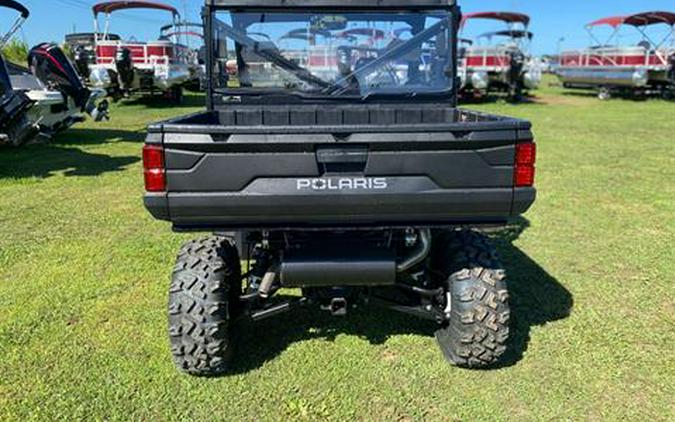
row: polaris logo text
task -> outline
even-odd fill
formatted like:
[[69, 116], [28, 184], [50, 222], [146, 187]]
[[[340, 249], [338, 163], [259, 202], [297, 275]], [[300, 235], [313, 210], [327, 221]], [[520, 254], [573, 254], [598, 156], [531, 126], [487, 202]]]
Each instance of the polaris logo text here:
[[297, 179], [297, 190], [329, 191], [350, 190], [380, 190], [388, 188], [388, 180], [385, 178], [365, 178], [327, 178], [305, 179]]

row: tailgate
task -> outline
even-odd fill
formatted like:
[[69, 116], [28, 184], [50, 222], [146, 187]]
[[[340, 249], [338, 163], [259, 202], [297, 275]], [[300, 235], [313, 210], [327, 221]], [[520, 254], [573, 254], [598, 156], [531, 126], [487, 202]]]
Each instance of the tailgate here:
[[357, 132], [344, 127], [309, 126], [302, 128], [277, 127], [251, 128], [195, 126], [191, 128], [165, 126], [161, 132], [150, 136], [149, 141], [162, 142], [165, 153], [167, 193], [146, 197], [156, 216], [171, 220], [178, 229], [256, 227], [360, 226], [437, 225], [501, 222], [524, 210], [533, 201], [534, 189], [522, 190], [519, 196], [513, 186], [515, 143], [533, 139], [528, 126], [481, 123], [475, 122], [446, 127], [435, 125], [402, 128], [360, 125]]

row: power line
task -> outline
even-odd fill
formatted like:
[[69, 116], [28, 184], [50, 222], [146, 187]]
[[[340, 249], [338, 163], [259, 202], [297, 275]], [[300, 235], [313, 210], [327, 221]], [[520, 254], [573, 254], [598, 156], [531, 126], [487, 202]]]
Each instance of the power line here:
[[[119, 13], [115, 13], [118, 18], [129, 21], [157, 23], [162, 24], [166, 22], [166, 21], [155, 19], [136, 16], [132, 16], [125, 13]], [[62, 4], [77, 8], [91, 11], [93, 6], [92, 4], [89, 4], [81, 0], [54, 0]]]
[[82, 8], [91, 10], [92, 6], [80, 0], [55, 0], [58, 2], [62, 4], [78, 8]]

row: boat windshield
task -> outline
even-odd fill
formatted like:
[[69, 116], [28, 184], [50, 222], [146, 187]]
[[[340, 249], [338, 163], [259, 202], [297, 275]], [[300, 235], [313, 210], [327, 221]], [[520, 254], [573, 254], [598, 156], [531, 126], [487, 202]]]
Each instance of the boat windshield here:
[[329, 12], [293, 13], [272, 12], [260, 13], [244, 13], [220, 10], [215, 15], [212, 27], [215, 53], [213, 83], [216, 90], [242, 95], [273, 91], [305, 97], [339, 98], [344, 97], [446, 95], [452, 92], [451, 16], [448, 11], [408, 12], [375, 12], [333, 13]]

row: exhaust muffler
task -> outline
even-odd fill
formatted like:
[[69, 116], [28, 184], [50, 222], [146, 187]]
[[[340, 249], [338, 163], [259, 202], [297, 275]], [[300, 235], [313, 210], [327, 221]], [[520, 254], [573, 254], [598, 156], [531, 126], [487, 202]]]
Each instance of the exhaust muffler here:
[[306, 249], [286, 252], [281, 263], [280, 276], [280, 283], [286, 287], [319, 287], [342, 286], [367, 286], [390, 285], [396, 283], [396, 259], [392, 251], [346, 245], [322, 250]]
[[319, 287], [342, 286], [383, 286], [396, 284], [398, 274], [409, 270], [426, 259], [431, 249], [431, 234], [429, 229], [420, 229], [417, 243], [411, 252], [397, 260], [396, 254], [393, 250], [352, 243], [325, 245], [319, 245], [286, 251], [281, 260], [279, 279], [282, 286], [287, 287]]

